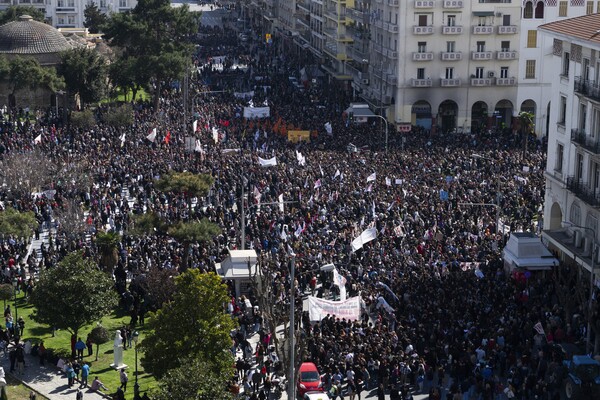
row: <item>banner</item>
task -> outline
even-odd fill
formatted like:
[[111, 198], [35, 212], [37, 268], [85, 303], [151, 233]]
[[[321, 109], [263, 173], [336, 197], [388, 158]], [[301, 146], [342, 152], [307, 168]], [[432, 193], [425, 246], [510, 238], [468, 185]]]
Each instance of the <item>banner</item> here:
[[259, 164], [263, 167], [274, 166], [278, 165], [277, 164], [276, 157], [272, 157], [271, 159], [264, 159], [260, 157], [258, 157]]
[[373, 173], [367, 177], [367, 183], [373, 181], [377, 180], [376, 179], [376, 173]]
[[340, 291], [340, 301], [343, 301], [342, 302], [346, 300], [346, 288], [345, 286], [347, 282], [346, 278], [342, 275], [339, 274], [338, 270], [334, 266], [333, 273], [333, 281], [334, 285], [338, 286], [338, 287]]
[[360, 319], [361, 309], [361, 300], [360, 295], [343, 301], [331, 301], [311, 296], [308, 296], [308, 309], [311, 322], [317, 322], [322, 320], [328, 314], [333, 317], [353, 321]]
[[364, 244], [365, 244], [375, 239], [377, 235], [377, 231], [375, 227], [364, 230], [357, 238], [353, 240], [351, 244], [352, 250], [354, 252], [362, 248]]
[[333, 134], [332, 127], [331, 123], [329, 122], [327, 122], [324, 126], [326, 131], [328, 135], [332, 135]]
[[241, 99], [250, 99], [254, 97], [254, 91], [249, 91], [247, 92], [234, 92], [234, 97]]
[[257, 118], [266, 118], [270, 117], [270, 107], [244, 107], [244, 109], [243, 114], [244, 118], [252, 119]]
[[310, 142], [310, 131], [304, 130], [289, 130], [287, 133], [288, 137], [288, 141], [293, 142], [291, 143], [296, 143], [300, 141]]

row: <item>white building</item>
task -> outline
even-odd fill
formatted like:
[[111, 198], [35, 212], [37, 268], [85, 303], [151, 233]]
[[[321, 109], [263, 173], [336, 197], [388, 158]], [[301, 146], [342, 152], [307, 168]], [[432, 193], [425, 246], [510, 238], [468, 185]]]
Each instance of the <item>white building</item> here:
[[600, 201], [600, 85], [600, 30], [600, 14], [593, 14], [544, 24], [538, 31], [552, 42], [552, 56], [548, 66], [552, 76], [550, 113], [544, 213], [544, 236], [551, 247], [559, 250], [562, 256], [575, 260], [589, 271], [594, 263], [600, 262], [599, 256], [592, 262], [592, 242], [599, 239], [598, 224]]
[[100, 10], [106, 13], [117, 12], [122, 12], [133, 8], [137, 5], [137, 0], [99, 0], [95, 1], [83, 0], [0, 0], [0, 10], [5, 9], [11, 6], [32, 6], [38, 8], [46, 12], [46, 18], [50, 21], [51, 25], [57, 28], [80, 28], [84, 26], [84, 12], [86, 5], [95, 2]]

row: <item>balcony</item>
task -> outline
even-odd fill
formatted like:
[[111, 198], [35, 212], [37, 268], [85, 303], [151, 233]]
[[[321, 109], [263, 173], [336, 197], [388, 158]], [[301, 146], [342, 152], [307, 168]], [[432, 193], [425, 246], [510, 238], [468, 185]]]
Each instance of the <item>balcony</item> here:
[[370, 16], [368, 12], [367, 11], [351, 9], [346, 9], [346, 11], [349, 17], [353, 19], [354, 21], [363, 23], [364, 24], [369, 24], [370, 20]]
[[382, 45], [378, 44], [374, 44], [373, 46], [373, 50], [377, 53], [384, 55], [385, 55], [385, 50]]
[[434, 27], [432, 26], [413, 26], [413, 34], [418, 35], [426, 35], [433, 34], [434, 32]]
[[516, 60], [517, 58], [517, 51], [498, 51], [497, 54], [497, 59], [500, 60]]
[[585, 131], [576, 129], [571, 129], [571, 141], [577, 145], [595, 154], [600, 154], [600, 141], [587, 135]]
[[513, 25], [508, 25], [510, 26], [498, 26], [498, 34], [502, 35], [517, 34], [518, 30], [517, 26]]
[[441, 55], [441, 59], [444, 61], [457, 61], [462, 60], [462, 52], [442, 52]]
[[463, 27], [461, 26], [443, 26], [442, 29], [442, 34], [449, 35], [463, 34]]
[[494, 32], [494, 27], [492, 26], [473, 26], [473, 34], [478, 35], [486, 35], [493, 34]]
[[385, 81], [389, 84], [394, 86], [397, 85], [397, 78], [396, 76], [391, 74], [387, 74], [385, 77]]
[[472, 60], [479, 61], [483, 61], [492, 60], [492, 52], [490, 51], [474, 51], [476, 52], [472, 52]]
[[448, 79], [442, 78], [440, 81], [440, 86], [445, 87], [456, 87], [461, 85], [461, 80], [459, 79]]
[[310, 17], [306, 18], [296, 18], [296, 20], [297, 24], [309, 29], [310, 29]]
[[384, 28], [387, 32], [394, 33], [398, 33], [399, 29], [399, 28], [397, 24], [389, 23], [384, 23]]
[[432, 80], [430, 79], [412, 79], [411, 82], [411, 86], [414, 87], [431, 87], [432, 85]]
[[412, 55], [412, 60], [415, 61], [429, 61], [433, 60], [434, 57], [433, 52], [413, 52]]
[[471, 86], [475, 86], [479, 87], [486, 86], [491, 86], [492, 82], [492, 78], [471, 78]]
[[326, 9], [323, 13], [325, 17], [329, 18], [335, 21], [345, 20], [346, 15], [344, 12], [340, 12], [335, 8], [329, 8], [331, 9]]
[[497, 78], [496, 81], [496, 86], [512, 86], [516, 85], [517, 81], [517, 79], [513, 77], [509, 78]]
[[443, 3], [443, 8], [448, 9], [454, 9], [463, 8], [463, 1], [461, 0], [444, 0]]
[[580, 75], [579, 77], [575, 77], [574, 91], [576, 93], [597, 101], [600, 101], [600, 86], [597, 81], [583, 79]]
[[435, 1], [433, 0], [416, 0], [414, 3], [414, 8], [417, 9], [424, 9], [433, 8], [435, 5]]
[[576, 195], [580, 199], [589, 205], [593, 207], [600, 207], [600, 195], [592, 188], [588, 185], [583, 183], [583, 181], [572, 176], [567, 178], [567, 189]]

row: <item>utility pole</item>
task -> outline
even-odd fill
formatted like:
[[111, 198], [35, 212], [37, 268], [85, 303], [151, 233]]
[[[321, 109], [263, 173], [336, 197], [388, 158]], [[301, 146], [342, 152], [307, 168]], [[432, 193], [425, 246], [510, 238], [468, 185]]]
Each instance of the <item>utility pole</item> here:
[[183, 81], [183, 92], [182, 90], [183, 98], [183, 124], [182, 122], [183, 133], [184, 137], [187, 133], [187, 116], [188, 106], [189, 84], [189, 69], [187, 66], [186, 69]]
[[290, 359], [289, 369], [288, 386], [288, 399], [296, 399], [294, 376], [295, 376], [295, 311], [295, 254], [291, 253], [291, 272], [290, 276], [291, 280], [290, 307], [290, 314], [289, 318], [290, 320], [289, 335], [290, 339], [289, 343]]

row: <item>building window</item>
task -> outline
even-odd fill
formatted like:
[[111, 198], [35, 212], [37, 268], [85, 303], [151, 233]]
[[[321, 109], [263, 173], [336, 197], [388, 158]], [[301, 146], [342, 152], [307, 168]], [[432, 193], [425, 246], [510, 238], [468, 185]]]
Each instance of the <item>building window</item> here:
[[594, 108], [593, 110], [592, 125], [590, 132], [590, 137], [595, 139], [598, 135], [600, 128], [600, 110]]
[[504, 14], [503, 17], [503, 21], [502, 25], [505, 26], [510, 26], [511, 24], [511, 15], [509, 14]]
[[528, 1], [525, 5], [524, 11], [523, 18], [528, 19], [534, 18], [533, 17], [533, 3], [530, 1]]
[[566, 17], [567, 15], [568, 1], [560, 1], [559, 4], [559, 12], [558, 16], [561, 17]]
[[577, 153], [576, 158], [576, 170], [575, 172], [576, 178], [578, 182], [582, 182], [583, 178], [584, 160], [583, 154], [579, 153]]
[[477, 47], [477, 52], [485, 52], [485, 41], [477, 41], [476, 45]]
[[426, 42], [418, 42], [418, 52], [421, 53], [425, 53], [427, 51], [426, 48]]
[[536, 60], [526, 60], [526, 65], [525, 78], [528, 79], [533, 79], [535, 78]]
[[456, 26], [456, 16], [454, 15], [448, 15], [447, 18], [447, 26]]
[[126, 8], [127, 6], [127, 0], [119, 0], [119, 7], [122, 8]]
[[500, 70], [500, 78], [508, 78], [508, 74], [509, 68], [507, 67], [501, 67]]
[[418, 25], [421, 26], [427, 26], [427, 15], [418, 15]]
[[562, 75], [566, 77], [570, 76], [569, 75], [570, 57], [570, 53], [569, 52], [565, 52], [563, 56]]
[[596, 12], [599, 13], [600, 13], [600, 1], [597, 1], [596, 6]]
[[[586, 219], [586, 227], [590, 229], [595, 232], [599, 231], [598, 230], [598, 220], [596, 216], [591, 213], [588, 213]], [[594, 189], [598, 190], [596, 185]], [[598, 164], [595, 165], [598, 167]], [[600, 167], [599, 170], [600, 172]]]
[[417, 71], [417, 79], [425, 79], [425, 68], [418, 68]]
[[554, 168], [556, 172], [562, 173], [563, 167], [564, 147], [562, 144], [558, 143], [557, 142], [556, 153], [555, 168]]
[[533, 48], [537, 47], [537, 31], [535, 30], [528, 30], [527, 37], [527, 47], [529, 48]]
[[583, 79], [585, 80], [589, 80], [590, 72], [590, 60], [586, 58], [584, 58], [583, 61], [582, 69]]
[[478, 26], [486, 26], [486, 17], [484, 16], [480, 16], [478, 19]]
[[564, 126], [565, 125], [566, 115], [567, 104], [567, 100], [565, 96], [561, 96], [560, 98], [560, 102], [559, 117], [558, 122], [559, 124]]
[[580, 225], [581, 215], [581, 210], [579, 206], [576, 202], [571, 203], [570, 214], [570, 222], [575, 225]]
[[475, 76], [477, 79], [481, 79], [484, 78], [484, 68], [482, 67], [477, 67], [475, 73], [476, 71]]
[[535, 8], [535, 18], [538, 19], [543, 19], [544, 17], [544, 2], [542, 1], [538, 1]]
[[445, 71], [445, 79], [454, 79], [454, 73], [453, 75], [454, 68], [450, 67], [447, 67]]
[[587, 1], [589, 2], [585, 3], [585, 13], [588, 14], [593, 14], [594, 12], [594, 2], [592, 1]]
[[587, 112], [587, 108], [586, 104], [580, 104], [579, 121], [579, 129], [585, 133], [586, 127]]
[[501, 50], [502, 52], [506, 52], [510, 51], [510, 41], [502, 41], [501, 44]]
[[448, 53], [452, 53], [455, 52], [455, 42], [453, 41], [448, 41], [447, 44], [447, 51]]

